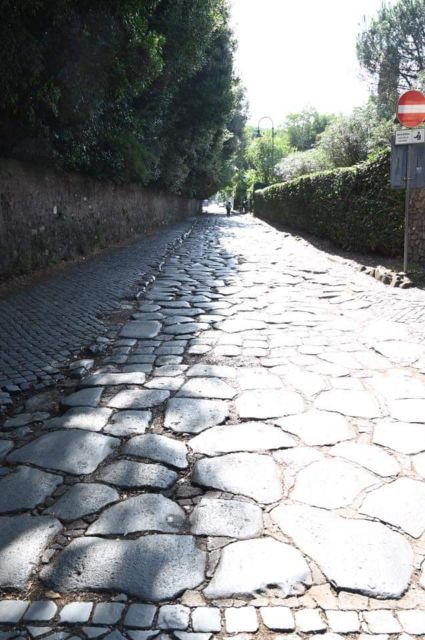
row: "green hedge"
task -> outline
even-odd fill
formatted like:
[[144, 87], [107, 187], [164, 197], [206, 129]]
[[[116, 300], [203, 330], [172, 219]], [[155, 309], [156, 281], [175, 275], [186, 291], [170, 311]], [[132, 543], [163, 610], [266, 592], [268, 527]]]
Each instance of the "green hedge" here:
[[307, 175], [286, 183], [277, 184], [254, 193], [254, 214], [267, 221], [310, 233], [333, 241], [344, 249], [363, 252], [374, 252], [390, 256], [402, 254], [404, 221], [403, 206], [403, 192], [390, 190], [390, 152], [383, 152], [375, 160], [351, 167]]

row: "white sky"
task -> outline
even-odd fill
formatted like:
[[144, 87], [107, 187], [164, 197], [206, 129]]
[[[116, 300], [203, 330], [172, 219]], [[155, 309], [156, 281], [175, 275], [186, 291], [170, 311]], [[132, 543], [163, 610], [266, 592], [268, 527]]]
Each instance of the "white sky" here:
[[[239, 74], [246, 88], [250, 109], [250, 122], [256, 125], [260, 117], [267, 115], [273, 118], [275, 125], [282, 124], [287, 113], [301, 110], [306, 104], [315, 107], [321, 112], [348, 113], [368, 99], [368, 88], [366, 82], [361, 79], [361, 73], [356, 56], [356, 39], [364, 15], [373, 16], [382, 4], [382, 0], [231, 0], [233, 29], [238, 43], [236, 63]], [[268, 126], [267, 120], [261, 126]]]

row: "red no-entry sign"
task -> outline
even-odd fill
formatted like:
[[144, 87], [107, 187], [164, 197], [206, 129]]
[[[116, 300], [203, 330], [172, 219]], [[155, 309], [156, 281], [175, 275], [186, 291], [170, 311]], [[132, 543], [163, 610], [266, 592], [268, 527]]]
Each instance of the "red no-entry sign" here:
[[414, 128], [420, 125], [425, 119], [425, 96], [421, 91], [415, 90], [409, 90], [402, 94], [399, 99], [397, 105], [397, 116], [400, 123], [405, 126]]

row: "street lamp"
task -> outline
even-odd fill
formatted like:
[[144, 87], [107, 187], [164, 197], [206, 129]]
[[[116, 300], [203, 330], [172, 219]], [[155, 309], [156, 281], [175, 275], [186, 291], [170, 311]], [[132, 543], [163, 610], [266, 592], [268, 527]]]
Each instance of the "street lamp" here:
[[271, 123], [271, 127], [272, 147], [272, 152], [271, 156], [272, 164], [272, 171], [274, 167], [274, 139], [275, 135], [274, 124], [273, 119], [269, 116], [264, 116], [259, 119], [257, 127], [257, 130], [255, 134], [255, 138], [261, 138], [262, 134], [260, 130], [260, 123], [265, 119], [269, 120]]

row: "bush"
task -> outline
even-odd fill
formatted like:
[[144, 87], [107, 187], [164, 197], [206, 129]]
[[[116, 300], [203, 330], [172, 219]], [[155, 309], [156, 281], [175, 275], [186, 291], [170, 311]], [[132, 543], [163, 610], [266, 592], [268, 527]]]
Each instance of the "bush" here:
[[333, 241], [343, 249], [364, 252], [374, 252], [390, 256], [400, 255], [402, 251], [404, 222], [403, 209], [403, 192], [391, 190], [389, 178], [390, 172], [390, 153], [386, 151], [378, 155], [375, 160], [351, 167], [313, 174], [255, 192], [254, 197], [254, 211], [257, 216], [267, 221], [289, 226], [295, 229], [302, 230]]

